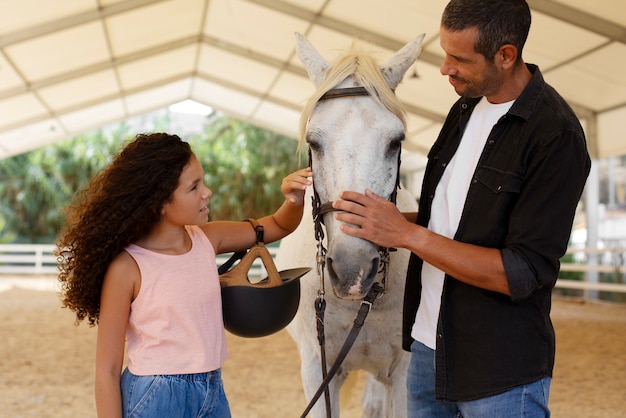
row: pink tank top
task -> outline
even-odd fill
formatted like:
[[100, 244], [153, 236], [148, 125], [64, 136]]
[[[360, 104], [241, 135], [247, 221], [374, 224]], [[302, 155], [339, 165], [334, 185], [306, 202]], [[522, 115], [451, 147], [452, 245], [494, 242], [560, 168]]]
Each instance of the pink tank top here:
[[186, 229], [193, 243], [190, 252], [180, 255], [169, 255], [157, 253], [132, 244], [126, 250], [137, 262], [141, 275], [141, 286], [137, 298], [132, 302], [126, 335], [129, 371], [137, 375], [176, 374], [198, 373], [212, 371], [221, 367], [227, 356], [224, 326], [222, 317], [221, 294], [214, 249], [203, 231], [198, 226], [187, 226]]

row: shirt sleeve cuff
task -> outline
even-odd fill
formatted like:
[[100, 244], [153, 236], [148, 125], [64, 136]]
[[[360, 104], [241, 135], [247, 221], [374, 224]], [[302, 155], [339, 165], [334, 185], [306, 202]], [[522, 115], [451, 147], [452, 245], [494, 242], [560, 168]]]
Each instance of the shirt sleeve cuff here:
[[533, 271], [525, 260], [512, 250], [506, 248], [501, 250], [502, 259], [509, 287], [510, 294], [513, 301], [525, 299], [527, 297], [538, 287], [538, 284]]

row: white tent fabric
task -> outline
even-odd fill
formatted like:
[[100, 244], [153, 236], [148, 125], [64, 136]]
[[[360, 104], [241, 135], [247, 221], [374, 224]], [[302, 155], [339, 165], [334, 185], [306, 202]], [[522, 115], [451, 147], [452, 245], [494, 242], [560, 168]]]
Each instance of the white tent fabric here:
[[[0, 158], [18, 154], [75, 134], [190, 99], [209, 106], [246, 121], [295, 137], [301, 106], [314, 89], [294, 53], [295, 31], [305, 34], [326, 58], [331, 59], [356, 36], [373, 44], [382, 60], [420, 33], [426, 33], [423, 54], [396, 91], [408, 110], [409, 134], [404, 149], [423, 155], [433, 142], [456, 94], [439, 72], [443, 57], [438, 38], [439, 20], [446, 0], [0, 0]], [[593, 158], [626, 154], [626, 142], [620, 126], [626, 115], [626, 2], [619, 0], [528, 0], [533, 12], [533, 24], [524, 54], [525, 60], [539, 65], [548, 81], [570, 102], [585, 125]]]

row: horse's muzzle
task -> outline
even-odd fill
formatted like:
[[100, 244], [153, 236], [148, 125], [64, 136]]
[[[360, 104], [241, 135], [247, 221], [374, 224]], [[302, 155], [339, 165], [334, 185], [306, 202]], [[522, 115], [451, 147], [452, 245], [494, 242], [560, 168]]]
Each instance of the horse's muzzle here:
[[379, 256], [374, 258], [368, 263], [352, 263], [344, 261], [339, 262], [335, 262], [332, 257], [327, 257], [326, 263], [328, 274], [330, 279], [334, 294], [341, 299], [352, 300], [358, 300], [362, 299], [366, 296], [376, 279], [380, 262]]

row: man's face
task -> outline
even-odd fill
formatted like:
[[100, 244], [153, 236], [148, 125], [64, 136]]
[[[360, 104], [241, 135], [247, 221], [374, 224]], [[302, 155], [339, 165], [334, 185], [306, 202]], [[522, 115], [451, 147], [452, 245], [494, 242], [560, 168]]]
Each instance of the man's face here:
[[498, 93], [503, 83], [504, 73], [496, 67], [493, 60], [487, 60], [485, 56], [475, 51], [474, 47], [478, 32], [476, 28], [470, 28], [460, 31], [450, 31], [441, 26], [440, 33], [440, 43], [446, 55], [444, 62], [440, 69], [442, 75], [447, 75], [450, 83], [460, 96], [471, 98], [486, 96], [492, 96]]

